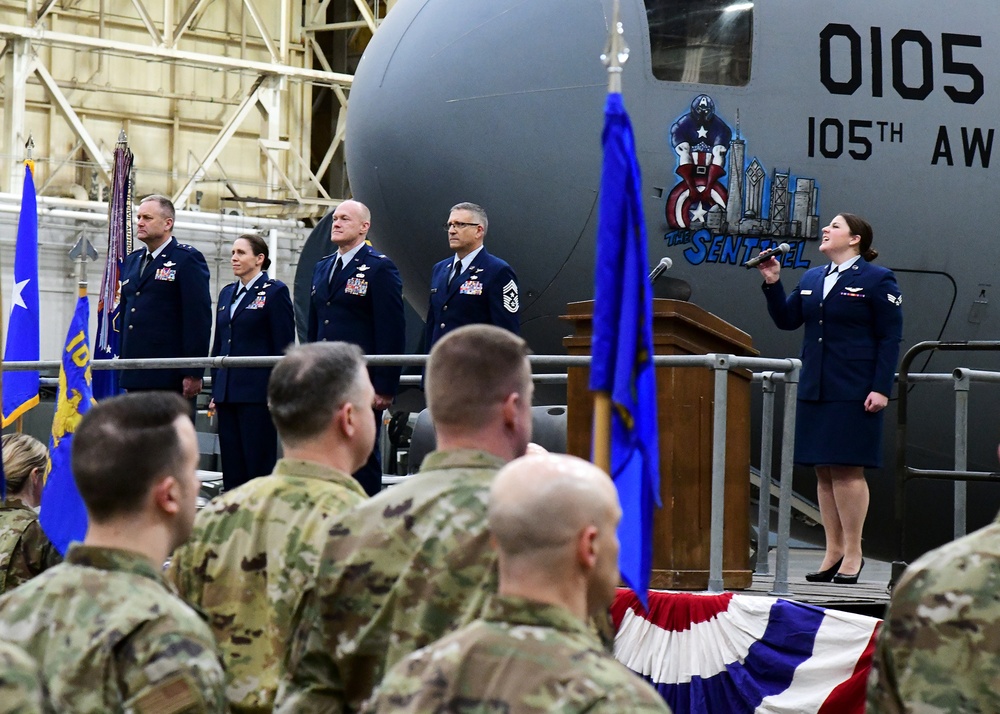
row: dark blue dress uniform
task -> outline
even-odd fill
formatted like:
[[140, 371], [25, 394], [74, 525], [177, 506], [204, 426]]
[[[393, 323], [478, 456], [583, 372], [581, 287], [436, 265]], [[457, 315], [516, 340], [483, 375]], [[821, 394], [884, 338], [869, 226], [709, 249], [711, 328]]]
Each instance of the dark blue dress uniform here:
[[853, 265], [841, 272], [825, 300], [823, 293], [828, 264], [808, 270], [795, 290], [787, 298], [780, 281], [763, 287], [770, 315], [779, 329], [793, 330], [804, 324], [805, 332], [801, 358], [803, 363], [798, 391], [795, 462], [806, 465], [839, 465], [881, 467], [882, 412], [869, 413], [864, 410], [864, 401], [872, 390], [890, 397], [902, 338], [901, 294], [893, 272], [859, 258]]
[[425, 330], [425, 345], [428, 353], [439, 338], [458, 327], [470, 324], [491, 324], [519, 334], [519, 298], [516, 274], [505, 261], [488, 253], [484, 247], [449, 287], [449, 277], [455, 261], [454, 256], [439, 262], [433, 268], [430, 286], [430, 298]]
[[[213, 395], [219, 420], [218, 430], [225, 488], [230, 490], [253, 478], [271, 473], [277, 460], [277, 435], [267, 407], [267, 388], [271, 368], [227, 368], [213, 370]], [[244, 295], [231, 315], [231, 306], [241, 285], [239, 280], [224, 287], [219, 295], [215, 336], [211, 356], [262, 356], [281, 355], [287, 346], [294, 342], [294, 309], [287, 286], [280, 281], [269, 279], [266, 272], [262, 272]]]
[[[147, 253], [145, 249], [136, 250], [127, 256], [123, 264], [121, 294], [122, 336], [121, 357], [126, 359], [143, 358], [206, 357], [208, 353], [212, 319], [211, 299], [209, 289], [209, 271], [203, 255], [192, 246], [178, 243], [172, 236], [157, 258], [139, 275]], [[127, 390], [169, 390], [181, 393], [183, 377], [203, 378], [204, 368], [189, 369], [127, 370], [121, 371], [120, 386]]]
[[[341, 341], [356, 344], [368, 355], [405, 353], [405, 323], [401, 279], [397, 268], [389, 258], [364, 244], [331, 284], [330, 278], [338, 253], [326, 256], [317, 263], [312, 280], [307, 331], [308, 341]], [[369, 367], [369, 373], [375, 392], [381, 395], [396, 396], [402, 367]], [[368, 463], [354, 475], [368, 494], [372, 495], [381, 489], [382, 470], [377, 442]], [[381, 428], [382, 410], [376, 410], [375, 415], [377, 427]]]

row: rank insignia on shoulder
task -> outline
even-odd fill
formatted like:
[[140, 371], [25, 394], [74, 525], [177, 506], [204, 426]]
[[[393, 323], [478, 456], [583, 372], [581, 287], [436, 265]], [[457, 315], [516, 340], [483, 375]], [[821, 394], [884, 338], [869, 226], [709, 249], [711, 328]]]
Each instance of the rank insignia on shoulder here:
[[887, 294], [887, 298], [890, 303], [896, 306], [901, 306], [902, 299], [902, 295], [895, 296], [891, 294]]
[[267, 288], [271, 286], [272, 284], [271, 282], [267, 282], [261, 286], [262, 290]]
[[514, 280], [510, 280], [504, 287], [502, 291], [504, 308], [511, 313], [518, 313], [519, 305], [518, 287]]

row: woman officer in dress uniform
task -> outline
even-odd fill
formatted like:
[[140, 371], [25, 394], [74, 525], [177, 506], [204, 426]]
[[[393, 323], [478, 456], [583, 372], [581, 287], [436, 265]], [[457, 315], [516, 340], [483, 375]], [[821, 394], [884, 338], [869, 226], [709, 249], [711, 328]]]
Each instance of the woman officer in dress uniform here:
[[[269, 278], [265, 271], [270, 265], [267, 243], [259, 235], [245, 234], [234, 240], [231, 262], [236, 281], [223, 288], [218, 299], [216, 326], [212, 356], [261, 356], [280, 355], [295, 339], [294, 311], [287, 286], [280, 281]], [[212, 405], [218, 416], [218, 427], [224, 486], [227, 491], [255, 477], [270, 474], [277, 460], [277, 435], [267, 407], [267, 388], [271, 368], [228, 368], [213, 370]]]
[[798, 392], [795, 456], [796, 463], [814, 466], [817, 477], [817, 496], [825, 534], [825, 554], [819, 571], [805, 575], [810, 582], [856, 583], [864, 563], [860, 540], [870, 498], [863, 468], [880, 468], [883, 415], [892, 388], [902, 332], [901, 294], [892, 271], [872, 264], [878, 254], [872, 247], [873, 234], [870, 224], [853, 214], [838, 214], [824, 230], [819, 250], [832, 262], [806, 271], [796, 289], [787, 297], [779, 278], [781, 264], [773, 258], [758, 265], [770, 315], [778, 328], [789, 331], [805, 325], [801, 373]]

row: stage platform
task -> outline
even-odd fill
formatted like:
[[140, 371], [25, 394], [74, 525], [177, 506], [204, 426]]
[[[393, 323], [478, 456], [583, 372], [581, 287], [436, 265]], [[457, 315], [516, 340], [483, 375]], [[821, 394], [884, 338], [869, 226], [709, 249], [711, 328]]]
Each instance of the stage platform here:
[[[782, 596], [804, 603], [882, 618], [890, 598], [887, 587], [891, 576], [891, 563], [867, 558], [858, 583], [854, 585], [837, 585], [830, 583], [810, 583], [805, 581], [804, 575], [817, 569], [822, 558], [822, 550], [797, 548], [790, 551], [788, 574], [788, 588], [791, 594], [782, 594]], [[769, 553], [770, 575], [754, 574], [752, 587], [739, 592], [751, 595], [772, 595], [776, 565], [776, 552], [772, 549]]]

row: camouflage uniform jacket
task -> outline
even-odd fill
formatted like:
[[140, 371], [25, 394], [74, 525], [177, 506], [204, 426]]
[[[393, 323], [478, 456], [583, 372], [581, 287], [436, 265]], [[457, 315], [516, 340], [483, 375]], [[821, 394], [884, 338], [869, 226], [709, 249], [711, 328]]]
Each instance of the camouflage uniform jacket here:
[[227, 695], [233, 712], [271, 712], [281, 667], [291, 632], [291, 619], [301, 599], [302, 592], [313, 584], [320, 554], [329, 537], [330, 526], [342, 512], [368, 498], [359, 484], [350, 476], [314, 462], [283, 459], [276, 464], [273, 475], [255, 479], [214, 499], [196, 518], [194, 531], [187, 543], [175, 552], [168, 573], [184, 599], [207, 614], [223, 654], [227, 672]]
[[216, 712], [225, 710], [224, 675], [217, 648], [208, 625], [174, 593], [162, 576], [142, 555], [127, 551], [75, 544], [70, 547], [65, 562], [50, 569], [0, 599], [0, 640], [13, 642], [38, 661], [55, 711], [76, 713], [136, 712], [142, 714], [173, 712]]
[[451, 712], [526, 714], [609, 714], [671, 712], [663, 699], [652, 687], [608, 654], [586, 624], [562, 607], [516, 597], [498, 596], [489, 604], [482, 618], [405, 658], [388, 672], [377, 692], [362, 710], [369, 714]]
[[0, 714], [44, 714], [51, 711], [47, 706], [45, 692], [37, 664], [26, 654], [14, 645], [0, 641]]
[[1000, 632], [1000, 525], [999, 519], [990, 525], [922, 556], [907, 569], [894, 590], [886, 618], [881, 628], [868, 681], [867, 712], [934, 712], [1000, 712], [1000, 660], [995, 653]]
[[0, 595], [29, 580], [46, 569], [61, 562], [62, 558], [42, 530], [35, 510], [14, 498], [10, 498], [0, 504]]
[[416, 476], [379, 494], [347, 514], [334, 528], [324, 552], [315, 588], [306, 595], [296, 625], [277, 702], [277, 711], [295, 713], [358, 711], [387, 669], [405, 656], [477, 618], [487, 597], [497, 589], [495, 554], [489, 543], [486, 513], [489, 486], [504, 462], [497, 456], [476, 450], [432, 451]]

